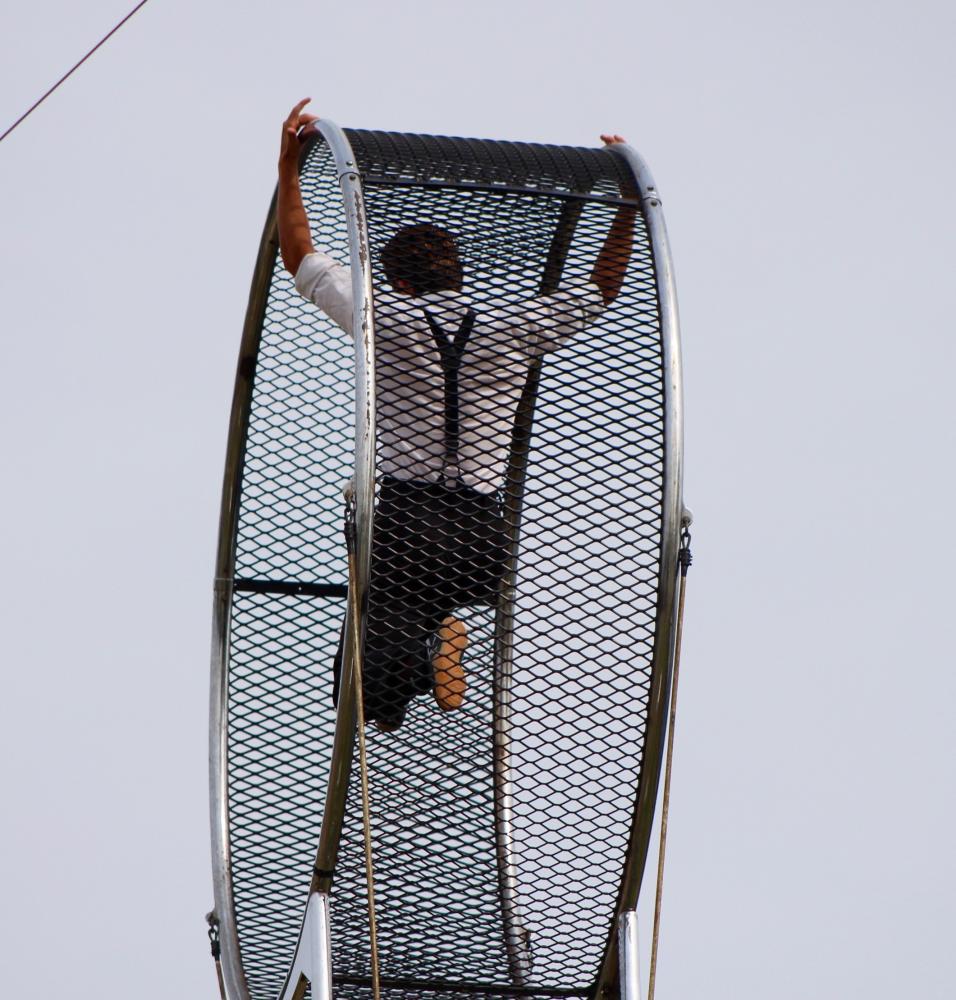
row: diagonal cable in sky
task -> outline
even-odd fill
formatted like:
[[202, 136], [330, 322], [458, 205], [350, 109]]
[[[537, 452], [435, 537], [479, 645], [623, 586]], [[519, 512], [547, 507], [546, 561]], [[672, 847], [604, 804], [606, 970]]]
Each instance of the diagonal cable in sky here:
[[12, 124], [0, 137], [0, 143], [22, 122], [37, 108], [88, 59], [142, 7], [149, 1], [141, 0], [138, 4], [121, 20], [91, 49]]

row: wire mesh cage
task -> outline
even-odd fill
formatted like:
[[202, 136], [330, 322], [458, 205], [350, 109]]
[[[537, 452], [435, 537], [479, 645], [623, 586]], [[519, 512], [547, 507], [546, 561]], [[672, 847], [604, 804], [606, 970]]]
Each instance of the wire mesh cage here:
[[319, 298], [338, 324], [296, 293], [277, 256], [273, 207], [260, 248], [237, 379], [219, 554], [212, 715], [214, 852], [217, 902], [232, 993], [255, 1000], [279, 995], [294, 950], [320, 831], [335, 841], [331, 904], [333, 988], [341, 997], [371, 997], [360, 788], [351, 781], [337, 823], [328, 820], [347, 578], [342, 490], [355, 466], [355, 345], [355, 234], [350, 238], [339, 182], [346, 172], [360, 185], [362, 246], [371, 283], [372, 338], [365, 342], [375, 410], [373, 476], [354, 507], [371, 540], [360, 622], [381, 982], [388, 997], [583, 996], [614, 991], [613, 930], [618, 913], [636, 902], [653, 813], [671, 650], [680, 484], [679, 384], [673, 294], [656, 192], [635, 153], [345, 130], [329, 125], [304, 150], [301, 183], [324, 278], [340, 289], [336, 301]]

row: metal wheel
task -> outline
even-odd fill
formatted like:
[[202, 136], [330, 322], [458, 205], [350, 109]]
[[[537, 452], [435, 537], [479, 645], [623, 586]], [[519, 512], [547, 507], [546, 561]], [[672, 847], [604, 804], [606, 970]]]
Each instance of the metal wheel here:
[[[443, 711], [427, 693], [411, 698], [396, 732], [367, 729], [382, 985], [389, 998], [451, 996], [590, 996], [617, 991], [616, 925], [638, 899], [656, 800], [671, 661], [681, 502], [681, 410], [676, 302], [659, 198], [644, 164], [629, 147], [595, 150], [345, 130], [323, 121], [322, 136], [304, 152], [301, 182], [318, 245], [352, 268], [355, 344], [294, 291], [278, 260], [272, 210], [262, 240], [243, 339], [229, 444], [217, 573], [211, 730], [214, 873], [227, 985], [233, 1000], [275, 998], [289, 970], [310, 886], [329, 894], [332, 987], [339, 998], [371, 996], [358, 783], [348, 784], [355, 722], [342, 696], [337, 730], [330, 667], [345, 611], [347, 566], [341, 527], [341, 485], [355, 475], [362, 605], [372, 608], [362, 634], [374, 645], [379, 611], [425, 579], [378, 561], [396, 440], [414, 433], [421, 401], [406, 403], [407, 360], [384, 335], [416, 306], [391, 295], [382, 256], [398, 229], [426, 223], [452, 234], [466, 279], [462, 290], [478, 314], [474, 365], [512, 366], [506, 437], [502, 438], [502, 397], [462, 382], [460, 455], [496, 512], [495, 528], [506, 540], [493, 593], [455, 599], [454, 613], [467, 627], [466, 696], [459, 710]], [[633, 214], [633, 247], [621, 291], [609, 306], [544, 349], [514, 346], [537, 303], [587, 283], [610, 228], [621, 211]], [[424, 637], [418, 620], [404, 638], [413, 645]], [[426, 490], [419, 502], [430, 517], [437, 500]], [[493, 531], [478, 518], [464, 534]], [[488, 313], [513, 319], [481, 327]]]

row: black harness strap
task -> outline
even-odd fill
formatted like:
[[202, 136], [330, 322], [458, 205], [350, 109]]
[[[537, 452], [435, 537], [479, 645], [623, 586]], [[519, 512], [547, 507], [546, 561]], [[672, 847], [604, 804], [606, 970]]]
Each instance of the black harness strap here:
[[443, 470], [446, 482], [454, 482], [459, 478], [460, 472], [458, 458], [460, 432], [459, 415], [460, 406], [458, 377], [461, 360], [475, 321], [475, 311], [469, 308], [466, 312], [461, 324], [453, 339], [448, 337], [428, 310], [423, 310], [437, 347], [441, 361], [444, 375], [444, 395], [445, 405], [444, 438], [445, 449]]

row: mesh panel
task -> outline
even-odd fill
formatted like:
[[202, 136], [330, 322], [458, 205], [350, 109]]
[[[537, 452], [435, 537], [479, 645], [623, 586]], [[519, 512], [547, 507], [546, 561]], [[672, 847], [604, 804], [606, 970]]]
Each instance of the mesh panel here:
[[241, 593], [234, 600], [231, 641], [229, 733], [231, 849], [236, 921], [251, 996], [275, 998], [286, 974], [301, 920], [309, 885], [331, 745], [332, 712], [327, 671], [320, 669], [336, 641], [344, 601]]
[[[378, 424], [377, 504], [365, 653], [368, 738], [381, 971], [389, 1000], [452, 996], [583, 995], [595, 982], [612, 922], [642, 761], [659, 565], [663, 454], [661, 345], [653, 266], [642, 217], [622, 203], [623, 167], [607, 152], [349, 131], [362, 175], [374, 269]], [[352, 472], [352, 349], [345, 336], [295, 294], [276, 261], [259, 354], [241, 495], [236, 578], [313, 586], [313, 594], [241, 591], [233, 607], [229, 697], [229, 802], [236, 913], [244, 970], [254, 1000], [277, 995], [291, 958], [312, 869], [333, 724], [330, 666], [344, 609], [346, 566], [340, 521], [340, 485]], [[334, 982], [338, 997], [370, 997], [360, 799], [352, 782], [331, 901]], [[317, 244], [347, 262], [340, 193], [324, 145], [317, 144], [304, 167], [303, 186]], [[633, 245], [621, 291], [607, 308], [590, 279], [614, 224], [633, 229]], [[411, 239], [394, 237], [406, 226], [424, 227]]]
[[[390, 731], [368, 730], [381, 973], [395, 995], [412, 996], [410, 980], [464, 989], [586, 992], [596, 977], [613, 915], [640, 768], [649, 682], [660, 542], [662, 381], [653, 267], [641, 218], [634, 220], [634, 248], [622, 292], [606, 310], [589, 279], [620, 206], [617, 161], [609, 154], [349, 133], [363, 176], [376, 291], [379, 506], [375, 534], [366, 653], [366, 697]], [[338, 982], [358, 985], [369, 975], [359, 800], [353, 787], [332, 900], [334, 967]], [[468, 634], [461, 666], [467, 688], [460, 708], [443, 711], [429, 689], [429, 655], [436, 654], [435, 626], [449, 614]], [[392, 507], [389, 476], [407, 476], [409, 467], [420, 480], [456, 479], [458, 519], [437, 490], [422, 490]], [[469, 581], [490, 557], [498, 566], [493, 594], [467, 594]], [[434, 327], [452, 343], [466, 322], [468, 306], [476, 313], [456, 370]], [[469, 488], [491, 499], [485, 518], [470, 512]], [[383, 527], [382, 520], [411, 523], [407, 537]], [[517, 541], [517, 564], [500, 557], [502, 525], [506, 554]], [[523, 428], [531, 439], [527, 464], [520, 461]]]

